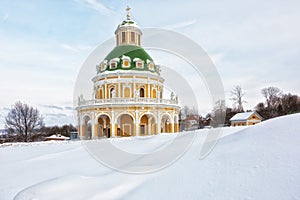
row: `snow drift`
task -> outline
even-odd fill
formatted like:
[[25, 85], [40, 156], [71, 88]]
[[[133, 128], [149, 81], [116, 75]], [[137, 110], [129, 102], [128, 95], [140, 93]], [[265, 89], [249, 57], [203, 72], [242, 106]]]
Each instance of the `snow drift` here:
[[[0, 148], [1, 173], [0, 186], [0, 199], [298, 199], [300, 195], [300, 123], [300, 114], [295, 114], [274, 119], [246, 128], [223, 128], [224, 135], [209, 156], [202, 160], [199, 160], [200, 149], [208, 130], [201, 130], [197, 132], [197, 136], [194, 142], [185, 154], [176, 162], [170, 166], [155, 173], [136, 175], [122, 173], [103, 166], [92, 158], [83, 147], [80, 142], [65, 141], [61, 142], [54, 142], [3, 144]], [[160, 148], [164, 143], [168, 144], [168, 135], [157, 135], [154, 140], [141, 140], [137, 138], [111, 139], [111, 142], [131, 151], [137, 151], [141, 148], [151, 149], [150, 146]]]

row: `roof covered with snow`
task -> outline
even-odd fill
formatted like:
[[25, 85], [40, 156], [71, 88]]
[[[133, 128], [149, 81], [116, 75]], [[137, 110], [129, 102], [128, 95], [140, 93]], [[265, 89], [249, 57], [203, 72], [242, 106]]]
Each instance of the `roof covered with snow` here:
[[47, 139], [54, 139], [65, 140], [69, 140], [70, 138], [59, 134], [57, 135], [52, 135], [48, 137], [45, 138]]
[[246, 120], [245, 121], [249, 119], [250, 116], [254, 114], [257, 115], [261, 120], [262, 118], [258, 113], [254, 111], [249, 111], [251, 112], [238, 113], [231, 118], [230, 121], [242, 121]]

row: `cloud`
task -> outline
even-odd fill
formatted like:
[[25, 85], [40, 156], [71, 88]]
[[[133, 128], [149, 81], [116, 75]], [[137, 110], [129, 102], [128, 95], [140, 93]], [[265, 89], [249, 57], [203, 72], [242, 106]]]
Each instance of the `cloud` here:
[[191, 20], [183, 22], [182, 22], [170, 25], [165, 26], [164, 28], [173, 30], [175, 29], [184, 28], [195, 24], [196, 22], [197, 24], [197, 20]]
[[73, 111], [75, 109], [71, 108], [73, 107], [67, 106], [63, 108], [66, 110], [72, 110]]
[[51, 105], [41, 105], [42, 107], [54, 109], [61, 110], [65, 109], [62, 107]]
[[49, 113], [45, 114], [46, 116], [58, 118], [63, 117], [67, 117], [67, 115], [62, 113], [55, 114], [53, 113]]
[[98, 1], [96, 0], [86, 0], [82, 1], [76, 0], [76, 2], [82, 4], [87, 7], [95, 10], [98, 11], [103, 14], [109, 14], [113, 13], [113, 11]]
[[62, 113], [47, 113], [46, 115], [45, 113], [44, 121], [47, 127], [48, 126], [60, 125], [69, 124], [76, 124], [75, 119], [73, 115], [70, 115]]

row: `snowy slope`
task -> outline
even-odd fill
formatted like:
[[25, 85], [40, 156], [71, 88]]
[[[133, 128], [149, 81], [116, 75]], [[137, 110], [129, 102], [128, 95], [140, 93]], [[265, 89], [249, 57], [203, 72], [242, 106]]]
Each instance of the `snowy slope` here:
[[[93, 159], [79, 142], [46, 142], [38, 143], [2, 145], [0, 149], [0, 168], [1, 172], [0, 185], [0, 199], [50, 199], [300, 199], [300, 113], [267, 121], [248, 128], [227, 128], [223, 129], [225, 135], [218, 143], [210, 155], [202, 160], [198, 160], [201, 146], [207, 130], [199, 131], [195, 140], [191, 147], [179, 160], [169, 167], [154, 173], [135, 175], [118, 172], [102, 165]], [[145, 153], [156, 150], [168, 145], [174, 136], [166, 135], [159, 135], [150, 140], [145, 140], [138, 138], [110, 139], [113, 144], [130, 152], [141, 152]]]

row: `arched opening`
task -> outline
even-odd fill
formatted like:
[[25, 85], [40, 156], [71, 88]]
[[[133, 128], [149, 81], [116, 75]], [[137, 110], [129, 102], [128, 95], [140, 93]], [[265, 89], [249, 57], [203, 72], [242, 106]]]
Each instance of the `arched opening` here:
[[172, 121], [169, 115], [165, 114], [164, 114], [161, 119], [161, 133], [171, 133], [172, 131]]
[[97, 132], [98, 137], [105, 137], [110, 138], [111, 136], [110, 123], [110, 119], [107, 115], [103, 114], [98, 117], [98, 121]]
[[110, 98], [115, 98], [116, 97], [115, 90], [116, 89], [112, 88], [110, 90]]
[[133, 118], [128, 114], [124, 114], [120, 116], [118, 120], [119, 124], [118, 122], [118, 130], [117, 135], [120, 136], [124, 137], [125, 136], [134, 136], [134, 131], [135, 133], [134, 129]]
[[148, 117], [147, 115], [143, 115], [141, 118], [140, 123], [140, 135], [146, 135], [150, 134], [148, 132], [149, 123], [148, 125]]
[[121, 39], [122, 43], [125, 43], [126, 39], [126, 34], [127, 33], [123, 32], [121, 34]]
[[140, 88], [139, 94], [140, 92], [140, 97], [145, 97], [145, 92], [144, 88]]
[[91, 125], [92, 126], [90, 117], [89, 116], [85, 116], [84, 119], [84, 124], [82, 128], [83, 133], [82, 131], [81, 135], [82, 133], [82, 138], [85, 139], [91, 139], [92, 137], [92, 129]]
[[151, 114], [144, 114], [140, 119], [140, 125], [139, 134], [142, 135], [149, 135], [156, 134], [156, 122], [154, 116]]
[[130, 37], [131, 39], [130, 38], [131, 43], [135, 43], [135, 32], [130, 32]]

